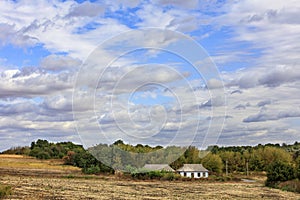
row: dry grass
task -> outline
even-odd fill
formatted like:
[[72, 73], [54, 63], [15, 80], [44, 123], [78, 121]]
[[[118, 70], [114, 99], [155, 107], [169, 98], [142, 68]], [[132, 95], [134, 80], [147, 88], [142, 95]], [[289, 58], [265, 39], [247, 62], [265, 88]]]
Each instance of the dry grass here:
[[[70, 175], [71, 170], [60, 169], [62, 173], [53, 177], [53, 171], [49, 171], [48, 167], [54, 166], [52, 161], [40, 161], [29, 158], [19, 157], [13, 159], [20, 159], [20, 163], [24, 163], [24, 159], [30, 163], [20, 165], [24, 168], [4, 167], [0, 168], [0, 183], [13, 186], [13, 194], [7, 199], [144, 199], [148, 200], [159, 199], [300, 199], [300, 195], [298, 194], [264, 187], [261, 181], [253, 183], [233, 182], [229, 183], [194, 181], [179, 181], [175, 182], [161, 181], [143, 181], [123, 180], [110, 176], [86, 176], [78, 174]], [[1, 157], [2, 166], [5, 165]], [[7, 160], [15, 164], [16, 161]], [[41, 166], [48, 166], [42, 169]], [[25, 166], [30, 166], [30, 168], [25, 168]], [[62, 166], [54, 164], [57, 167]], [[38, 165], [38, 169], [34, 168]], [[36, 173], [31, 173], [33, 171]]]
[[264, 187], [258, 183], [215, 183], [193, 182], [178, 182], [156, 181], [130, 181], [107, 178], [85, 179], [73, 178], [71, 179], [55, 177], [30, 177], [26, 176], [21, 178], [17, 176], [5, 175], [7, 176], [1, 176], [0, 181], [6, 184], [14, 185], [14, 193], [8, 199], [150, 199], [234, 199], [299, 199], [300, 195], [293, 193]]
[[38, 169], [57, 170], [61, 170], [65, 171], [68, 170], [77, 171], [75, 170], [80, 171], [80, 169], [76, 167], [64, 165], [63, 164], [62, 160], [57, 159], [47, 160], [39, 160], [28, 156], [16, 155], [12, 155], [0, 154], [0, 168], [25, 169]]

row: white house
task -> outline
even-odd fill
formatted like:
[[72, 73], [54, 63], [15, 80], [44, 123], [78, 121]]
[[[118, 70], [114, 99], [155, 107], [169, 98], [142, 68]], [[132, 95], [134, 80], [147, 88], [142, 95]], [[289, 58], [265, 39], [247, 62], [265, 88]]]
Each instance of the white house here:
[[143, 168], [149, 171], [165, 171], [170, 172], [174, 172], [176, 171], [167, 164], [145, 164], [145, 166]]
[[185, 165], [177, 170], [177, 171], [180, 175], [184, 177], [195, 178], [207, 178], [209, 174], [208, 173], [209, 171], [205, 168], [204, 168], [202, 164], [183, 164]]

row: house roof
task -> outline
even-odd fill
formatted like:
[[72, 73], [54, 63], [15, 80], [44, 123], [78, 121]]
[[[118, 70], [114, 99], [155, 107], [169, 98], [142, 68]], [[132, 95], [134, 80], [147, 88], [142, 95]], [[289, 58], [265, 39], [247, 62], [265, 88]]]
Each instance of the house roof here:
[[144, 168], [150, 171], [164, 171], [162, 170], [167, 171], [174, 172], [175, 170], [171, 168], [168, 164], [147, 164], [142, 168]]
[[183, 164], [185, 165], [177, 170], [177, 171], [190, 172], [196, 172], [194, 171], [203, 172], [207, 172], [209, 171], [205, 168], [204, 168], [202, 164]]

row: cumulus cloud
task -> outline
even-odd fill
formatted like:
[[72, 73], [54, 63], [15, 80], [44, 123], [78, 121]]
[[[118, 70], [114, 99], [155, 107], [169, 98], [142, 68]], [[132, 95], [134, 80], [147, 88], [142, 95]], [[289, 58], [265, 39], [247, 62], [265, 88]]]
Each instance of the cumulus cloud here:
[[243, 122], [249, 123], [254, 122], [261, 122], [274, 120], [278, 120], [288, 118], [300, 117], [300, 111], [283, 111], [276, 114], [270, 114], [265, 112], [261, 112], [255, 115], [252, 115], [244, 119]]
[[32, 103], [27, 101], [23, 102], [19, 102], [7, 104], [0, 104], [0, 115], [5, 116], [16, 115], [21, 113], [24, 114], [32, 111], [37, 109], [38, 107]]
[[6, 42], [11, 40], [10, 39], [10, 38], [12, 34], [14, 31], [14, 26], [12, 25], [7, 24], [3, 23], [1, 23], [0, 26], [0, 39], [2, 44], [8, 43]]
[[188, 1], [174, 0], [171, 1], [167, 0], [155, 0], [153, 1], [159, 5], [166, 6], [171, 6], [169, 5], [175, 6], [180, 8], [195, 9], [198, 7], [198, 0], [186, 0]]
[[253, 52], [261, 52], [257, 62], [261, 65], [268, 65], [270, 69], [273, 65], [283, 64], [287, 64], [291, 65], [297, 63], [299, 63], [297, 58], [299, 54], [299, 44], [294, 42], [300, 40], [299, 12], [295, 11], [300, 9], [299, 3], [293, 0], [279, 0], [275, 1], [267, 0], [262, 3], [257, 1], [245, 0], [243, 1], [231, 2], [225, 3], [223, 10], [225, 14], [216, 17], [216, 21], [221, 26], [229, 27], [235, 33], [232, 39], [232, 43], [239, 42], [247, 43], [251, 45], [248, 49]]
[[53, 71], [59, 71], [68, 70], [73, 71], [78, 70], [81, 64], [81, 62], [79, 59], [75, 59], [69, 56], [52, 55], [45, 57], [41, 62], [41, 68], [46, 70]]
[[46, 97], [44, 103], [43, 101], [42, 107], [43, 107], [48, 110], [61, 111], [68, 112], [66, 111], [71, 112], [72, 110], [72, 97], [73, 96], [65, 94], [67, 95], [60, 95], [48, 97]]
[[257, 103], [257, 105], [258, 107], [262, 107], [273, 103], [272, 102], [271, 100], [263, 100], [265, 101], [261, 101]]
[[[167, 28], [167, 29], [179, 31], [184, 32], [189, 32], [197, 30], [199, 25], [205, 23], [203, 22], [208, 20], [204, 15], [200, 17], [200, 14], [195, 12], [192, 16], [189, 11], [177, 9], [165, 10], [162, 7], [149, 4], [150, 5], [145, 5], [137, 12], [137, 16], [142, 20], [136, 24], [139, 27], [148, 27]], [[199, 18], [203, 18], [200, 21]]]
[[106, 3], [106, 4], [110, 6], [110, 7], [113, 12], [120, 9], [124, 9], [137, 7], [141, 2], [140, 0], [119, 0], [111, 1], [107, 0]]
[[227, 83], [227, 86], [231, 87], [232, 86], [238, 86], [245, 89], [250, 88], [259, 87], [257, 86], [275, 87], [279, 86], [283, 84], [296, 82], [300, 80], [300, 72], [299, 68], [295, 66], [278, 65], [269, 70], [265, 69], [269, 67], [264, 67], [252, 69], [246, 69], [242, 71], [239, 71], [234, 79]]
[[[176, 81], [182, 79], [184, 79], [186, 74], [182, 74], [176, 71], [170, 67], [157, 65], [159, 66], [151, 65], [139, 67], [134, 68], [130, 67], [121, 69], [113, 69], [119, 72], [108, 73], [108, 78], [104, 73], [103, 82], [102, 80], [98, 83], [101, 88], [105, 87], [105, 82], [107, 83], [110, 79], [114, 85], [114, 91], [117, 93], [122, 91], [125, 92], [137, 90], [142, 89], [146, 89], [146, 84], [164, 84]], [[114, 76], [118, 74], [122, 76]], [[144, 74], [148, 74], [145, 78]], [[107, 90], [108, 88], [104, 89]]]
[[69, 17], [83, 17], [87, 16], [90, 17], [94, 17], [104, 13], [105, 9], [103, 5], [101, 5], [89, 2], [89, 0], [78, 5], [76, 5], [72, 7], [70, 13], [66, 16]]
[[222, 81], [215, 79], [209, 79], [207, 82], [207, 88], [210, 89], [220, 88], [224, 87], [224, 85]]
[[[95, 133], [99, 133], [99, 126], [117, 140], [121, 135], [116, 123], [133, 135], [123, 134], [125, 140], [152, 144], [167, 144], [180, 131], [177, 139], [186, 141], [194, 137], [194, 129], [199, 125], [197, 138], [202, 141], [210, 125], [213, 130], [218, 130], [226, 117], [225, 128], [219, 140], [222, 144], [256, 144], [260, 142], [286, 141], [279, 133], [288, 134], [291, 141], [296, 139], [300, 127], [295, 121], [299, 115], [298, 111], [300, 86], [299, 53], [300, 30], [299, 25], [299, 4], [294, 0], [236, 1], [175, 1], [155, 0], [147, 2], [119, 0], [111, 1], [78, 3], [74, 1], [0, 1], [0, 46], [11, 45], [25, 47], [38, 45], [52, 55], [40, 59], [39, 66], [13, 66], [4, 58], [0, 65], [0, 136], [3, 143], [29, 144], [34, 139], [47, 137], [56, 140], [77, 140], [72, 113], [72, 100], [82, 120], [78, 124], [91, 144], [105, 141], [95, 141]], [[108, 45], [97, 52], [87, 70], [79, 70], [78, 87], [83, 90], [74, 92], [75, 100], [71, 97], [76, 75], [82, 62], [100, 42], [129, 30], [148, 26], [185, 32], [207, 46], [222, 71], [222, 79], [210, 77], [212, 65], [201, 58], [199, 64], [207, 76], [206, 85], [202, 82], [193, 80], [193, 74], [185, 72], [184, 68], [168, 63], [171, 68], [145, 65], [137, 68], [136, 57], [119, 59], [100, 76], [102, 71], [121, 52], [130, 48], [153, 46], [160, 48], [171, 46], [181, 39], [172, 34], [160, 31], [150, 31], [133, 39], [115, 38], [112, 46]], [[128, 102], [130, 91], [138, 92], [143, 100], [140, 105], [138, 100]], [[160, 56], [159, 51], [149, 51], [143, 58], [153, 60]], [[227, 39], [216, 45], [209, 40], [225, 34]], [[151, 139], [140, 140], [132, 137], [140, 134], [144, 137], [155, 134]], [[159, 90], [149, 82], [159, 83], [169, 89]], [[226, 92], [227, 102], [217, 96]], [[164, 100], [169, 105], [151, 105]], [[223, 106], [227, 106], [227, 114], [221, 113]], [[210, 134], [206, 138], [213, 138], [218, 132]], [[222, 92], [223, 80], [226, 89]], [[161, 122], [167, 118], [163, 128]], [[229, 64], [238, 60], [239, 64]], [[194, 52], [183, 48], [182, 51]], [[210, 124], [209, 120], [218, 120]], [[130, 132], [134, 127], [138, 131]], [[96, 126], [90, 126], [94, 121]], [[154, 132], [161, 129], [161, 133]], [[127, 15], [125, 20], [123, 13]]]
[[68, 73], [52, 74], [46, 74], [38, 70], [34, 71], [18, 70], [7, 70], [2, 72], [0, 76], [0, 98], [19, 97], [36, 97], [40, 95], [49, 95], [54, 93], [72, 88], [73, 75]]
[[216, 97], [212, 99], [210, 99], [202, 104], [200, 107], [217, 107], [225, 105], [224, 99], [220, 96], [218, 97]]
[[281, 84], [298, 81], [300, 80], [300, 68], [297, 66], [279, 66], [277, 67], [269, 72], [270, 73], [261, 74], [261, 75], [258, 81], [260, 84], [265, 85], [270, 87], [274, 87], [279, 85]]

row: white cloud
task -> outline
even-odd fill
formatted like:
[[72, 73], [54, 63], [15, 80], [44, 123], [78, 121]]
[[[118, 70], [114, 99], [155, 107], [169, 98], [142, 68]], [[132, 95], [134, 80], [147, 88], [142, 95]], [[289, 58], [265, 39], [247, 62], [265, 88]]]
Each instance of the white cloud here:
[[[104, 132], [109, 133], [112, 140], [120, 138], [120, 130], [115, 123], [125, 130], [124, 140], [152, 144], [168, 144], [180, 129], [176, 143], [185, 142], [193, 138], [198, 122], [199, 126], [197, 138], [203, 138], [211, 124], [212, 132], [208, 135], [209, 141], [218, 134], [217, 130], [222, 126], [222, 118], [226, 118], [225, 128], [219, 140], [221, 144], [253, 144], [268, 142], [294, 141], [299, 138], [299, 124], [293, 121], [299, 118], [299, 102], [300, 74], [299, 67], [300, 39], [299, 2], [292, 0], [263, 1], [251, 0], [221, 2], [217, 1], [172, 1], [158, 0], [146, 2], [120, 0], [103, 3], [85, 2], [80, 4], [74, 1], [16, 1], [0, 1], [0, 42], [2, 46], [9, 44], [25, 48], [39, 44], [53, 55], [42, 58], [39, 66], [28, 67], [18, 66], [11, 67], [7, 58], [1, 58], [0, 79], [0, 140], [8, 144], [14, 140], [18, 144], [27, 144], [40, 137], [56, 138], [55, 140], [77, 140], [72, 113], [72, 100], [79, 118], [78, 127], [85, 134], [87, 143], [94, 144], [105, 141], [95, 141], [95, 134], [99, 134], [99, 121]], [[200, 56], [201, 63], [197, 63], [207, 77], [206, 88], [202, 81], [191, 80], [194, 74], [184, 73], [183, 69], [168, 63], [170, 68], [153, 65], [139, 65], [137, 57], [126, 57], [115, 60], [122, 53], [137, 47], [149, 47], [164, 48], [172, 45], [181, 39], [178, 35], [165, 31], [149, 30], [146, 34], [142, 30], [138, 33], [127, 32], [126, 38], [117, 37], [100, 47], [80, 71], [77, 85], [81, 90], [74, 92], [76, 98], [72, 99], [72, 92], [78, 67], [98, 45], [122, 32], [130, 31], [132, 27], [156, 27], [189, 33], [194, 32], [190, 36], [197, 38], [206, 35], [201, 41], [209, 41], [206, 45], [216, 45], [208, 40], [224, 33], [229, 37], [212, 55], [216, 62], [224, 66], [222, 75], [226, 88], [227, 102], [222, 97], [222, 80], [212, 76], [212, 62]], [[145, 102], [151, 98], [153, 102], [165, 97], [176, 100], [165, 107], [144, 105], [127, 101], [131, 91], [141, 92]], [[160, 83], [167, 88], [160, 97], [157, 93], [154, 86], [136, 88], [151, 82]], [[159, 51], [152, 51], [144, 55], [146, 61], [160, 56]], [[231, 71], [225, 71], [228, 64], [237, 60], [242, 66], [233, 66]], [[99, 81], [99, 76], [111, 61], [116, 61], [105, 72]], [[252, 66], [241, 69], [249, 56]], [[119, 13], [126, 13], [129, 17], [127, 21]], [[223, 112], [226, 105], [227, 115]], [[212, 12], [211, 16], [203, 14]], [[193, 53], [190, 49], [184, 50]], [[154, 137], [146, 139], [149, 135]]]
[[53, 71], [59, 71], [68, 70], [73, 71], [78, 70], [81, 64], [81, 61], [68, 56], [51, 55], [44, 58], [43, 59], [40, 65], [41, 65], [41, 68], [46, 70]]
[[171, 0], [173, 1], [167, 0], [154, 0], [153, 2], [159, 5], [164, 6], [172, 5], [180, 8], [191, 9], [196, 9], [198, 6], [198, 0], [188, 0], [184, 1], [180, 0]]
[[185, 10], [175, 9], [169, 10], [165, 10], [161, 7], [152, 5], [151, 4], [147, 4], [142, 7], [143, 8], [137, 11], [137, 15], [141, 20], [142, 21], [136, 24], [137, 26], [142, 28], [146, 27], [166, 28], [170, 30], [174, 30], [182, 32], [190, 32], [198, 29], [200, 27], [198, 27], [207, 17], [203, 16], [196, 12], [195, 11], [192, 15], [189, 11]]
[[35, 97], [39, 96], [50, 95], [54, 93], [70, 89], [72, 89], [73, 85], [72, 82], [74, 79], [73, 75], [68, 73], [52, 74], [46, 74], [42, 72], [37, 70], [31, 71], [26, 71], [26, 67], [22, 70], [7, 70], [1, 73], [0, 78], [0, 97], [4, 98], [17, 97]]
[[70, 13], [66, 16], [69, 17], [94, 17], [104, 13], [105, 8], [103, 5], [92, 3], [88, 1], [72, 7]]
[[296, 66], [276, 65], [269, 70], [266, 70], [266, 67], [262, 67], [258, 68], [259, 67], [242, 70], [236, 73], [231, 74], [232, 80], [226, 84], [229, 86], [233, 86], [235, 85], [240, 87], [241, 88], [249, 88], [256, 87], [262, 85], [268, 87], [275, 87], [279, 86], [283, 84], [292, 83], [296, 82], [300, 80], [300, 68]]
[[300, 29], [299, 12], [295, 11], [300, 9], [300, 5], [298, 1], [292, 0], [275, 0], [277, 1], [267, 0], [262, 2], [260, 1], [245, 0], [243, 1], [239, 1], [232, 3], [225, 4], [224, 8], [226, 13], [217, 17], [216, 22], [221, 26], [227, 27], [233, 31], [233, 35], [232, 42], [248, 42], [251, 44], [251, 48], [260, 49], [262, 52], [261, 56], [258, 61], [260, 65], [271, 67], [275, 64], [292, 64], [298, 63], [298, 57], [300, 49], [299, 47], [299, 43], [295, 42], [300, 40]]

